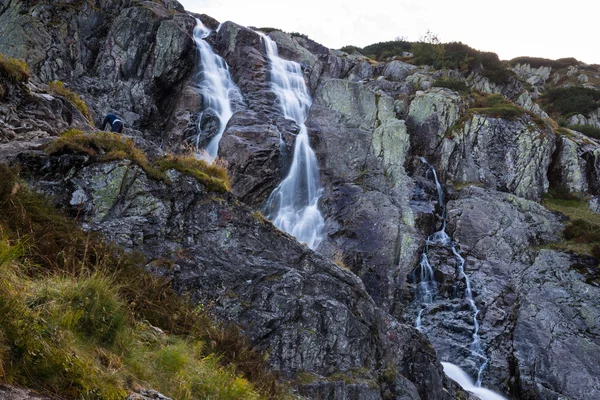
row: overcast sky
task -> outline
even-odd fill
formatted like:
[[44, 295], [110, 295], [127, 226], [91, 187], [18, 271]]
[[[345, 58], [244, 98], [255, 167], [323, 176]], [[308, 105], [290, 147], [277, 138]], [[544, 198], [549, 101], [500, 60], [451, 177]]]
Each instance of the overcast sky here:
[[600, 2], [596, 0], [571, 0], [564, 2], [525, 0], [422, 0], [418, 1], [346, 0], [298, 0], [294, 1], [276, 0], [179, 0], [187, 10], [208, 15], [222, 22], [229, 20], [245, 26], [272, 27], [291, 32], [299, 32], [330, 48], [339, 48], [345, 45], [365, 46], [376, 42], [393, 40], [397, 37], [404, 37], [415, 42], [429, 30], [437, 34], [442, 42], [459, 41], [479, 50], [496, 52], [502, 60], [521, 56], [552, 58], [574, 57], [587, 63], [600, 63]]

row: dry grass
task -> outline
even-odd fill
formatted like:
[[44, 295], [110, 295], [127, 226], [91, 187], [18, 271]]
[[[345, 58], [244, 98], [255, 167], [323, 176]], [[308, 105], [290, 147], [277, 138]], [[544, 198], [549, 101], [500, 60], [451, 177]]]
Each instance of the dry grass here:
[[48, 82], [48, 90], [52, 93], [59, 96], [63, 97], [73, 104], [81, 113], [88, 121], [92, 121], [87, 105], [84, 100], [79, 97], [76, 93], [66, 87], [63, 82], [59, 81]]
[[172, 155], [168, 155], [165, 157], [157, 160], [158, 167], [162, 172], [172, 169], [176, 170], [184, 174], [192, 176], [206, 186], [207, 190], [222, 193], [229, 191], [231, 186], [230, 181], [225, 168], [217, 163], [208, 164], [206, 161], [199, 159], [192, 155], [184, 155], [180, 156]]
[[128, 159], [141, 167], [149, 178], [171, 184], [170, 180], [165, 171], [172, 169], [176, 170], [183, 174], [194, 177], [205, 186], [208, 191], [222, 193], [230, 191], [230, 181], [225, 167], [219, 162], [208, 163], [195, 157], [191, 154], [179, 156], [169, 155], [150, 162], [144, 153], [135, 147], [133, 141], [118, 134], [106, 132], [101, 132], [83, 135], [81, 131], [72, 129], [65, 132], [58, 138], [46, 145], [44, 149], [50, 155], [69, 153], [84, 154], [95, 157], [101, 162], [106, 162], [115, 160]]
[[0, 77], [3, 77], [9, 81], [13, 83], [24, 83], [28, 81], [30, 73], [27, 65], [24, 61], [13, 58], [0, 54]]

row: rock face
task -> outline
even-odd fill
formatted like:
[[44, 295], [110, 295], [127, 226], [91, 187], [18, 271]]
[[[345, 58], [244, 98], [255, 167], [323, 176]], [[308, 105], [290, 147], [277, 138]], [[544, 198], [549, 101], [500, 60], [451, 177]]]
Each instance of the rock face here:
[[400, 307], [397, 281], [402, 281], [408, 271], [404, 269], [416, 260], [417, 245], [413, 239], [416, 233], [411, 224], [413, 217], [409, 204], [410, 182], [403, 167], [410, 147], [405, 123], [395, 118], [394, 101], [390, 96], [377, 93], [359, 84], [343, 80], [330, 79], [324, 82], [315, 94], [309, 118], [309, 129], [322, 172], [325, 189], [323, 196], [323, 208], [327, 216], [326, 229], [328, 238], [319, 251], [339, 258], [365, 282], [366, 287], [377, 303], [392, 311]]
[[[314, 381], [305, 387], [306, 393], [351, 393], [358, 398], [381, 399], [387, 393], [395, 398], [451, 399], [455, 390], [451, 384], [443, 388], [441, 366], [436, 362], [435, 353], [424, 337], [411, 327], [401, 324], [375, 304], [358, 278], [279, 231], [261, 217], [229, 195], [220, 197], [208, 192], [193, 178], [171, 171], [172, 186], [149, 180], [140, 169], [127, 161], [98, 164], [91, 163], [84, 157], [66, 155], [58, 157], [35, 157], [21, 160], [30, 168], [32, 184], [42, 192], [53, 195], [58, 204], [68, 204], [79, 213], [85, 227], [101, 232], [107, 237], [128, 248], [141, 250], [153, 259], [170, 258], [180, 267], [172, 270], [156, 267], [156, 272], [168, 276], [179, 290], [191, 293], [195, 300], [214, 304], [213, 312], [222, 319], [236, 321], [259, 349], [268, 350], [271, 364], [287, 378], [295, 378], [299, 372], [314, 374]], [[340, 376], [357, 381], [349, 386], [338, 382]]]
[[539, 200], [548, 189], [547, 172], [555, 146], [555, 135], [545, 127], [540, 127], [526, 115], [515, 121], [478, 115], [474, 115], [470, 120], [466, 122], [463, 129], [453, 130], [451, 139], [444, 140], [441, 146], [439, 165], [445, 167], [447, 179], [457, 182], [480, 182], [495, 189], [512, 193], [525, 198]]
[[[448, 204], [448, 232], [466, 260], [465, 269], [469, 277], [479, 311], [480, 336], [487, 349], [488, 366], [484, 373], [484, 382], [518, 399], [555, 399], [560, 394], [569, 398], [592, 398], [599, 396], [598, 364], [591, 361], [599, 358], [600, 342], [595, 331], [600, 317], [597, 288], [585, 283], [583, 277], [570, 266], [574, 263], [568, 255], [550, 250], [534, 251], [530, 247], [557, 240], [561, 224], [554, 215], [536, 203], [508, 194], [487, 190], [473, 186], [462, 190]], [[430, 246], [429, 257], [437, 269], [438, 293], [434, 302], [423, 314], [423, 331], [433, 343], [440, 358], [459, 364], [474, 377], [479, 364], [469, 351], [473, 330], [472, 314], [464, 299], [465, 283], [455, 277], [455, 257], [443, 246]], [[565, 374], [558, 365], [566, 366], [573, 374]], [[413, 319], [417, 311], [411, 305], [409, 314]]]
[[549, 176], [552, 186], [565, 190], [572, 193], [583, 193], [600, 194], [600, 143], [596, 140], [585, 136], [575, 131], [568, 131], [569, 135], [561, 135], [557, 137], [557, 149], [554, 154], [552, 164], [549, 172]]
[[15, 157], [21, 152], [46, 140], [70, 128], [87, 129], [89, 123], [83, 115], [67, 100], [62, 97], [45, 93], [44, 85], [37, 86], [33, 84], [11, 83], [0, 78], [0, 85], [4, 90], [4, 95], [0, 100], [0, 161], [4, 162], [9, 161]]
[[127, 128], [133, 128], [132, 132], [151, 132], [155, 138], [169, 116], [172, 99], [181, 88], [183, 82], [194, 66], [194, 47], [191, 31], [195, 23], [192, 17], [184, 13], [183, 7], [175, 1], [153, 2], [138, 2], [123, 0], [110, 2], [101, 0], [97, 6], [88, 1], [55, 5], [50, 0], [32, 3], [25, 1], [10, 1], [0, 8], [0, 53], [26, 60], [37, 78], [43, 82], [60, 80], [76, 91], [89, 103], [95, 124], [99, 127], [105, 114], [111, 111], [118, 113], [125, 121]]
[[[213, 305], [216, 317], [239, 325], [259, 349], [267, 351], [271, 364], [307, 398], [354, 399], [442, 399], [467, 398], [444, 378], [438, 359], [457, 363], [474, 377], [478, 364], [469, 349], [474, 328], [472, 311], [465, 301], [466, 281], [457, 276], [456, 256], [446, 247], [425, 242], [445, 222], [459, 254], [466, 259], [465, 272], [470, 278], [486, 363], [483, 383], [516, 399], [600, 398], [598, 286], [584, 274], [598, 261], [538, 248], [561, 239], [562, 221], [537, 203], [551, 187], [577, 193], [600, 195], [599, 143], [572, 131], [554, 133], [527, 113], [511, 119], [487, 116], [469, 109], [469, 96], [434, 86], [439, 77], [455, 78], [482, 92], [500, 94], [542, 118], [548, 117], [535, 102], [552, 71], [519, 66], [512, 71], [533, 86], [528, 91], [515, 75], [499, 86], [476, 71], [465, 77], [460, 71], [431, 71], [398, 61], [378, 63], [359, 55], [330, 50], [306, 38], [277, 31], [269, 32], [283, 57], [300, 63], [313, 99], [306, 126], [320, 165], [323, 190], [320, 206], [326, 220], [326, 237], [315, 253], [272, 226], [257, 211], [287, 171], [298, 126], [285, 119], [269, 82], [270, 65], [260, 33], [227, 21], [205, 39], [226, 61], [241, 93], [220, 144], [219, 157], [225, 161], [232, 180], [232, 194], [211, 194], [193, 178], [171, 171], [172, 186], [148, 179], [140, 168], [124, 160], [99, 165], [87, 157], [65, 154], [59, 157], [20, 156], [33, 186], [76, 215], [88, 230], [96, 230], [129, 249], [140, 249], [152, 259], [171, 258], [178, 268], [168, 269], [151, 262], [147, 267], [171, 280], [180, 291], [191, 293], [196, 301]], [[69, 128], [94, 129], [68, 100], [46, 93], [45, 83], [58, 78], [88, 101], [96, 126], [108, 110], [124, 116], [129, 133], [152, 154], [182, 150], [199, 124], [213, 124], [211, 117], [198, 121], [203, 100], [194, 89], [198, 61], [191, 33], [196, 21], [176, 1], [50, 2], [10, 1], [0, 4], [0, 53], [27, 59], [33, 74], [28, 86], [0, 82], [0, 160], [13, 159], [24, 150]], [[418, 305], [414, 302], [420, 256], [428, 245], [439, 295], [423, 316], [423, 334], [412, 328]], [[435, 166], [448, 204], [439, 203], [437, 189], [421, 158]], [[201, 14], [202, 23], [215, 30], [220, 23]], [[569, 123], [595, 123], [593, 115], [583, 120], [576, 114]]]

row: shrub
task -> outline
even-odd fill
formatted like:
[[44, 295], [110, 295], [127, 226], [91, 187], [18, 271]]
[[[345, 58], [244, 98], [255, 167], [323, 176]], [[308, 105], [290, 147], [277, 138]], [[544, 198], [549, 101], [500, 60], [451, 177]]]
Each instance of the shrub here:
[[544, 66], [550, 67], [554, 69], [559, 69], [564, 68], [570, 66], [577, 66], [581, 64], [579, 61], [574, 58], [563, 58], [555, 60], [548, 59], [535, 57], [517, 57], [510, 60], [509, 63], [511, 66], [515, 66], [518, 64], [529, 64], [533, 68], [538, 68]]
[[340, 50], [349, 54], [353, 54], [351, 53], [357, 52], [361, 53], [362, 51], [362, 49], [356, 46], [348, 45], [341, 48], [340, 49]]
[[600, 139], [600, 128], [594, 127], [596, 126], [586, 125], [574, 125], [569, 128], [571, 129], [580, 132], [589, 137]]
[[13, 83], [23, 83], [28, 81], [30, 73], [27, 65], [24, 61], [9, 57], [0, 54], [0, 77], [3, 77]]
[[450, 89], [459, 92], [463, 93], [467, 93], [471, 90], [464, 81], [453, 78], [442, 77], [433, 82], [433, 87], [442, 87]]
[[88, 121], [91, 121], [91, 116], [88, 108], [85, 102], [74, 92], [64, 86], [63, 82], [59, 81], [48, 82], [48, 88], [50, 92], [56, 95], [64, 97], [66, 99], [74, 105]]
[[541, 98], [541, 104], [545, 107], [547, 112], [561, 115], [566, 117], [573, 114], [581, 114], [586, 115], [600, 107], [600, 91], [593, 89], [580, 86], [572, 86], [570, 87], [563, 87], [551, 89], [544, 93]]
[[408, 52], [412, 51], [412, 43], [405, 41], [389, 41], [385, 42], [380, 42], [366, 46], [362, 50], [353, 46], [347, 46], [357, 50], [364, 55], [379, 61], [383, 60], [390, 57], [397, 56], [401, 56], [403, 52]]

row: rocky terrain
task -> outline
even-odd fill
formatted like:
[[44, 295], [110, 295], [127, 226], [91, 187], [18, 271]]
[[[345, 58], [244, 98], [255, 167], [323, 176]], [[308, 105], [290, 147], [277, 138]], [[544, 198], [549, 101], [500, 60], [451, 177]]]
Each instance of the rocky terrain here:
[[[439, 361], [452, 361], [474, 377], [479, 366], [469, 350], [474, 327], [472, 314], [465, 300], [466, 282], [456, 272], [456, 257], [444, 246], [430, 245], [429, 253], [438, 289], [435, 300], [424, 312], [421, 330], [413, 329], [419, 305], [414, 302], [420, 258], [428, 236], [443, 225], [465, 262], [478, 312], [479, 333], [488, 362], [483, 374], [483, 385], [514, 399], [587, 399], [600, 397], [600, 290], [597, 258], [565, 251], [563, 232], [568, 217], [545, 207], [549, 191], [591, 197], [589, 213], [599, 211], [593, 196], [600, 195], [600, 142], [566, 127], [558, 128], [537, 100], [561, 80], [593, 89], [594, 73], [584, 66], [561, 69], [518, 64], [508, 79], [498, 84], [476, 68], [468, 73], [417, 66], [396, 59], [378, 63], [361, 55], [328, 49], [304, 37], [271, 30], [268, 34], [278, 45], [281, 56], [301, 64], [313, 100], [306, 123], [320, 167], [323, 192], [320, 204], [326, 223], [324, 240], [314, 252], [265, 220], [260, 211], [269, 194], [285, 175], [298, 126], [284, 118], [269, 82], [269, 60], [258, 32], [225, 20], [206, 40], [225, 59], [244, 99], [237, 99], [219, 149], [232, 181], [231, 193], [215, 193], [191, 177], [170, 170], [171, 185], [148, 176], [140, 166], [128, 159], [100, 162], [97, 158], [67, 150], [49, 155], [37, 147], [71, 127], [93, 132], [108, 111], [124, 116], [127, 134], [152, 157], [184, 150], [197, 129], [202, 97], [193, 89], [198, 62], [192, 34], [196, 16], [213, 30], [220, 24], [207, 15], [191, 16], [176, 1], [118, 1], [76, 1], [61, 3], [8, 0], [0, 3], [0, 54], [26, 60], [32, 74], [27, 84], [1, 80], [0, 113], [0, 160], [20, 163], [29, 184], [76, 218], [85, 229], [97, 231], [126, 248], [140, 250], [153, 260], [171, 259], [173, 269], [150, 263], [147, 268], [170, 279], [177, 291], [191, 294], [195, 302], [211, 307], [217, 319], [234, 322], [268, 358], [271, 366], [305, 398], [354, 399], [452, 399], [469, 397], [444, 375]], [[48, 90], [48, 82], [61, 80], [89, 105], [91, 122], [67, 99]], [[596, 126], [600, 110], [571, 116], [567, 126]], [[422, 157], [435, 167], [447, 201], [440, 205], [434, 182]], [[441, 78], [463, 82], [469, 93], [438, 85]]]

